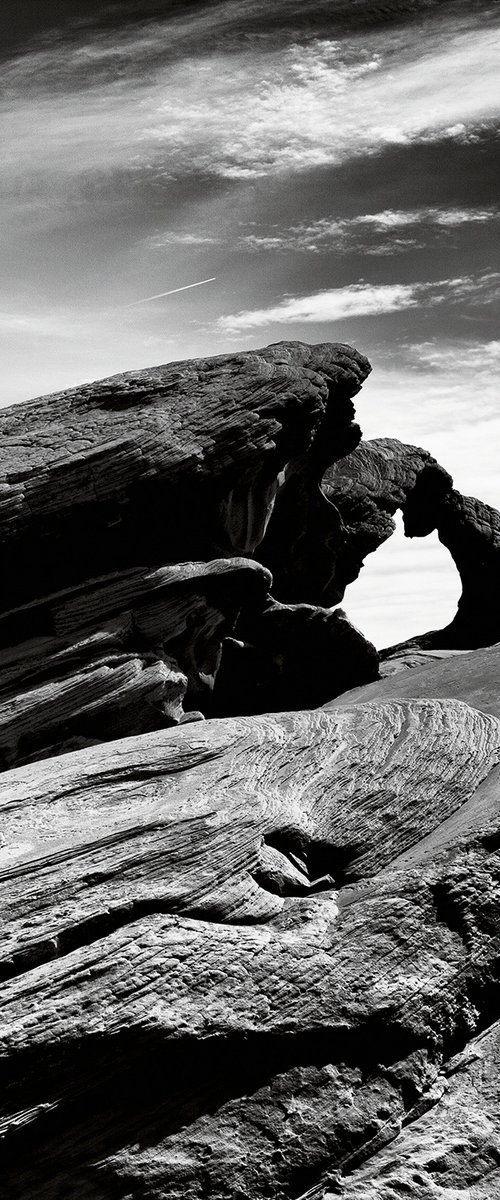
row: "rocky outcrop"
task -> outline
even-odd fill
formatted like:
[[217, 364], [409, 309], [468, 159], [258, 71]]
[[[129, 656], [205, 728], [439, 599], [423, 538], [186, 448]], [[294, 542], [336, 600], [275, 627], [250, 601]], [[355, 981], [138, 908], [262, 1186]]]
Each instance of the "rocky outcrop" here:
[[[405, 506], [421, 473], [429, 466], [440, 467], [427, 451], [392, 439], [381, 438], [362, 442], [346, 458], [330, 466], [323, 477], [322, 489], [329, 503], [335, 507], [340, 517], [333, 590], [337, 602], [343, 599], [346, 587], [358, 577], [365, 558], [391, 536], [395, 529], [394, 514]], [[443, 472], [451, 488], [453, 479]]]
[[[115, 377], [1, 412], [3, 466], [0, 487], [0, 662], [0, 768], [93, 743], [178, 723], [188, 711], [208, 716], [320, 704], [352, 685], [377, 677], [377, 652], [343, 617], [305, 603], [294, 610], [271, 598], [287, 564], [306, 599], [314, 602], [318, 588], [295, 550], [296, 527], [310, 531], [313, 550], [325, 527], [315, 528], [316, 510], [323, 500], [319, 483], [326, 464], [351, 449], [360, 438], [351, 399], [370, 369], [366, 359], [348, 346], [283, 343], [260, 351], [179, 363]], [[279, 498], [278, 538], [260, 555]], [[277, 582], [254, 558], [255, 552], [277, 570]]]
[[453, 488], [453, 478], [425, 451], [390, 438], [363, 442], [345, 459], [331, 466], [323, 478], [323, 489], [328, 500], [338, 511], [340, 516], [333, 593], [337, 601], [343, 598], [345, 587], [357, 577], [366, 555], [377, 549], [394, 531], [393, 515], [398, 509], [402, 510], [405, 533], [409, 538], [426, 536], [434, 530], [453, 558], [462, 582], [462, 593], [455, 616], [445, 628], [418, 635], [400, 646], [388, 648], [388, 655], [397, 649], [473, 648], [492, 644], [500, 639], [500, 513], [477, 499], [463, 496]]
[[444, 629], [417, 636], [416, 642], [423, 648], [441, 647], [474, 648], [492, 644], [500, 639], [500, 513], [476, 498], [464, 496], [449, 486], [436, 467], [426, 467], [420, 476], [403, 509], [405, 534], [409, 537], [424, 536], [433, 529], [437, 530], [439, 540], [448, 548], [460, 575], [462, 590], [455, 616]]
[[[83, 581], [129, 567], [253, 555], [262, 542], [280, 491], [297, 476], [300, 499], [283, 505], [297, 517], [282, 534], [274, 553], [268, 552], [265, 563], [279, 578], [279, 568], [291, 555], [299, 568], [295, 547], [296, 528], [313, 527], [320, 480], [328, 464], [353, 449], [362, 434], [353, 421], [352, 399], [370, 370], [368, 360], [347, 345], [284, 343], [261, 350], [177, 363], [120, 375], [1, 411], [0, 524], [1, 611]], [[297, 598], [307, 602], [321, 602], [311, 591]], [[276, 598], [288, 600], [276, 587]]]
[[423, 534], [439, 510], [439, 529], [464, 567], [464, 596], [484, 510], [468, 506], [461, 526], [452, 481], [426, 452], [388, 441], [360, 444], [351, 401], [369, 367], [350, 347], [285, 343], [264, 350], [129, 373], [1, 414], [6, 461], [0, 492], [0, 559], [4, 571], [0, 616], [0, 907], [3, 935], [0, 951], [0, 1192], [9, 1200], [277, 1200], [412, 1196], [432, 1200], [467, 1187], [482, 1200], [497, 1196], [500, 984], [500, 707], [498, 647], [467, 652], [441, 648], [401, 650], [384, 662], [385, 678], [378, 678], [378, 654], [335, 604], [365, 554], [388, 536], [399, 506], [409, 533]]
[[177, 724], [189, 710], [204, 710], [209, 706], [226, 636], [233, 632], [238, 615], [248, 607], [263, 608], [272, 576], [264, 568], [245, 558], [202, 563], [184, 563], [151, 570], [137, 568], [88, 582], [27, 605], [0, 619], [0, 769], [113, 738]]

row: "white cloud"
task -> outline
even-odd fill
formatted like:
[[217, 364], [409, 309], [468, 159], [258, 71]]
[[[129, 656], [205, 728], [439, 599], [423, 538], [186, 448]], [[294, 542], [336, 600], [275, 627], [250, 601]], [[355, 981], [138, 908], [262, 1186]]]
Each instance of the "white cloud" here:
[[500, 486], [498, 474], [498, 446], [500, 442], [500, 420], [498, 400], [498, 370], [500, 359], [500, 344], [497, 340], [468, 342], [436, 340], [422, 343], [402, 344], [392, 356], [385, 347], [370, 355], [373, 371], [356, 400], [358, 417], [365, 437], [392, 436], [411, 443], [422, 445], [433, 453], [456, 478], [456, 486], [463, 492], [476, 494], [497, 508], [500, 502]]
[[242, 311], [219, 318], [218, 328], [229, 331], [249, 329], [275, 324], [317, 324], [393, 312], [414, 307], [466, 300], [471, 304], [483, 303], [497, 297], [500, 293], [500, 274], [493, 273], [475, 277], [467, 276], [427, 283], [369, 285], [362, 282], [305, 296], [285, 298], [277, 304], [261, 309]]
[[[322, 253], [328, 248], [339, 250], [363, 249], [365, 253], [384, 254], [410, 248], [420, 243], [412, 236], [396, 237], [400, 230], [412, 230], [418, 227], [425, 227], [432, 231], [443, 229], [458, 228], [472, 224], [483, 224], [500, 220], [500, 208], [490, 207], [452, 208], [426, 207], [406, 210], [386, 210], [344, 218], [322, 218], [314, 222], [304, 222], [280, 230], [275, 226], [263, 233], [253, 232], [239, 237], [238, 245], [250, 250], [279, 251], [297, 250]], [[374, 243], [374, 236], [393, 234], [390, 242]]]
[[288, 298], [266, 309], [246, 311], [222, 317], [218, 321], [219, 329], [232, 330], [254, 328], [271, 324], [320, 323], [373, 314], [394, 312], [403, 307], [407, 308], [418, 304], [414, 285], [389, 285], [371, 286], [360, 283], [340, 288], [322, 291], [308, 296]]
[[208, 234], [184, 231], [167, 231], [169, 230], [148, 237], [143, 243], [152, 249], [158, 249], [164, 246], [177, 245], [189, 247], [216, 245], [221, 245], [221, 239]]
[[116, 170], [174, 178], [207, 172], [237, 181], [343, 162], [356, 155], [375, 153], [388, 146], [430, 141], [446, 136], [467, 141], [478, 127], [499, 117], [498, 79], [500, 42], [490, 26], [447, 27], [406, 28], [337, 40], [322, 38], [277, 49], [271, 39], [257, 52], [255, 37], [250, 38], [246, 51], [231, 45], [231, 53], [206, 48], [195, 19], [191, 24], [192, 54], [175, 59], [172, 48], [185, 33], [169, 18], [131, 36], [117, 37], [114, 51], [108, 35], [67, 51], [59, 45], [3, 65], [4, 189], [16, 195], [19, 208], [35, 203], [57, 204], [61, 188], [75, 188], [74, 201], [88, 202], [89, 172], [100, 181]]

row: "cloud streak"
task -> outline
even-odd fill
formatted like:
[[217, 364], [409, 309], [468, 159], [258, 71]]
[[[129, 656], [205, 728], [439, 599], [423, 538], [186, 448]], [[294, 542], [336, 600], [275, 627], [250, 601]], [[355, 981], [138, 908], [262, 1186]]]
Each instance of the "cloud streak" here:
[[[260, 233], [253, 232], [239, 236], [238, 244], [245, 249], [259, 251], [303, 251], [320, 253], [331, 248], [345, 253], [354, 250], [377, 254], [381, 247], [373, 238], [391, 236], [389, 246], [396, 252], [416, 244], [416, 238], [407, 235], [403, 240], [399, 235], [403, 231], [406, 235], [420, 229], [423, 233], [456, 230], [475, 225], [483, 225], [500, 221], [500, 210], [496, 206], [463, 208], [455, 207], [442, 208], [426, 206], [417, 209], [399, 210], [385, 210], [373, 213], [364, 213], [351, 217], [330, 217]], [[385, 242], [382, 247], [385, 253], [386, 246]]]
[[[472, 21], [451, 31], [431, 23], [422, 31], [412, 27], [342, 39], [319, 37], [277, 48], [265, 38], [258, 53], [254, 37], [245, 49], [231, 47], [231, 53], [206, 48], [202, 35], [205, 26], [191, 22], [191, 53], [175, 56], [176, 42], [187, 36], [184, 26], [167, 19], [112, 42], [96, 35], [65, 52], [62, 46], [20, 58], [4, 67], [2, 112], [5, 154], [4, 187], [16, 192], [21, 206], [27, 206], [45, 190], [46, 203], [57, 203], [58, 190], [76, 188], [85, 195], [89, 173], [101, 181], [115, 169], [169, 179], [206, 173], [237, 182], [343, 163], [353, 157], [376, 153], [392, 145], [401, 146], [449, 138], [464, 142], [477, 136], [477, 130], [500, 118], [498, 87], [500, 48], [495, 31]], [[144, 69], [144, 54], [156, 47], [147, 73]]]
[[469, 276], [430, 283], [392, 284], [371, 285], [362, 282], [344, 287], [317, 292], [306, 296], [284, 298], [277, 304], [267, 308], [244, 311], [221, 317], [218, 322], [219, 329], [229, 331], [252, 329], [274, 324], [320, 324], [373, 315], [386, 314], [410, 308], [467, 300], [471, 304], [482, 303], [487, 299], [498, 297], [500, 290], [500, 274], [491, 274], [476, 277]]

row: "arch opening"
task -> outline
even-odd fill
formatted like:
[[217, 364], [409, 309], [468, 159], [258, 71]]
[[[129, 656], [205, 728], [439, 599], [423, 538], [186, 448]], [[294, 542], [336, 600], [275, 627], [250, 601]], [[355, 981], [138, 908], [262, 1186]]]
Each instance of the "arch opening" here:
[[440, 630], [453, 619], [461, 592], [461, 581], [449, 551], [440, 543], [436, 530], [424, 538], [410, 539], [404, 536], [402, 514], [398, 511], [394, 517], [396, 528], [394, 534], [375, 551], [366, 558], [359, 578], [347, 587], [342, 605], [349, 619], [380, 650], [433, 629]]

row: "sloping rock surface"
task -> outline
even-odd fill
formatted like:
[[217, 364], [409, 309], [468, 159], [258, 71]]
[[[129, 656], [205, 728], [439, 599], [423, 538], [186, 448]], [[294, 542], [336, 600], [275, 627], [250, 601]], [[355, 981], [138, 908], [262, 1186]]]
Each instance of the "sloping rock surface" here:
[[423, 698], [458, 698], [484, 712], [492, 713], [500, 719], [500, 643], [490, 647], [451, 655], [445, 652], [442, 657], [436, 652], [423, 664], [413, 666], [415, 656], [410, 652], [405, 658], [411, 664], [408, 669], [404, 669], [405, 655], [387, 659], [385, 665], [396, 664], [400, 669], [379, 680], [345, 693], [335, 701], [335, 707], [354, 702], [384, 702], [392, 699]]
[[338, 710], [218, 721], [131, 738], [7, 772], [0, 779], [3, 838], [1, 887], [5, 924], [1, 1037], [3, 1181], [8, 1197], [290, 1197], [317, 1186], [322, 1196], [339, 1173], [346, 1178], [430, 1102], [451, 1058], [487, 1024], [498, 1003], [499, 813], [491, 801], [500, 773], [500, 722], [458, 701], [413, 700], [354, 706]]

